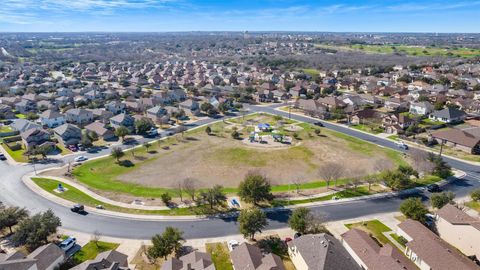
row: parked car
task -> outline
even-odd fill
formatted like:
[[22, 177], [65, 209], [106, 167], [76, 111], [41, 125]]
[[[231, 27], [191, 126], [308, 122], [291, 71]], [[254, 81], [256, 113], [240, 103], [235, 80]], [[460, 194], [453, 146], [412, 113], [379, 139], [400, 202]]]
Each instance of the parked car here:
[[79, 156], [74, 159], [75, 162], [80, 162], [88, 160], [88, 157], [84, 156]]
[[4, 154], [0, 154], [0, 160], [4, 161], [5, 159], [6, 161], [6, 158]]
[[286, 237], [284, 241], [285, 245], [286, 244], [294, 239], [291, 238], [289, 237]]
[[68, 145], [68, 147], [67, 148], [72, 151], [74, 152], [78, 151], [78, 150], [77, 146], [73, 145]]
[[440, 192], [441, 190], [441, 188], [436, 184], [431, 184], [426, 187], [427, 191], [432, 192]]
[[324, 127], [323, 123], [319, 122], [315, 122], [314, 125], [321, 127]]
[[81, 214], [85, 213], [84, 206], [85, 205], [78, 204], [74, 205], [71, 209], [71, 211], [77, 213]]
[[235, 240], [232, 240], [228, 241], [228, 248], [230, 252], [234, 250], [232, 249], [234, 249], [239, 246], [239, 242]]
[[425, 221], [425, 225], [426, 225], [431, 228], [432, 228], [435, 223], [436, 218], [435, 217], [434, 215], [430, 214], [426, 214], [425, 217], [426, 217]]
[[76, 245], [76, 238], [70, 237], [69, 237], [63, 241], [59, 244], [60, 249], [61, 249], [65, 252], [66, 252], [72, 248]]

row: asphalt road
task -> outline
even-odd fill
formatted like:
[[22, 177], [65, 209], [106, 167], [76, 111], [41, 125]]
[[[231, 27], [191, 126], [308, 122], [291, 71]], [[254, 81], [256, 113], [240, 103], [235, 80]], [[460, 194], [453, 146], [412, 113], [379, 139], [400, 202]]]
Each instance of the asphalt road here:
[[[95, 214], [90, 214], [83, 216], [71, 213], [68, 208], [56, 204], [40, 196], [33, 192], [22, 183], [21, 177], [27, 173], [34, 171], [33, 165], [10, 165], [5, 162], [0, 162], [0, 201], [12, 205], [16, 205], [28, 208], [32, 213], [52, 209], [61, 219], [64, 228], [82, 232], [91, 233], [97, 231], [106, 236], [139, 239], [149, 239], [152, 235], [162, 232], [166, 226], [174, 226], [184, 231], [185, 237], [189, 239], [228, 236], [226, 235], [238, 234], [238, 227], [235, 218], [221, 219], [215, 218], [204, 220], [166, 220], [162, 221], [144, 220], [138, 220], [106, 216]], [[339, 202], [335, 204], [311, 207], [312, 211], [330, 221], [347, 219], [370, 215], [397, 211], [402, 198], [392, 197], [391, 198], [375, 199], [347, 202]], [[448, 185], [445, 189], [455, 192], [459, 198], [465, 196], [474, 188], [480, 187], [480, 167], [450, 159], [445, 160], [453, 167], [467, 172], [467, 176]], [[394, 143], [351, 129], [337, 126], [324, 122], [325, 127], [334, 130], [386, 147], [397, 149]], [[289, 215], [289, 210], [282, 210], [274, 213], [268, 213], [269, 223], [268, 229], [284, 228]], [[248, 106], [251, 112], [258, 112], [262, 111], [277, 114], [288, 117], [288, 113], [276, 111], [270, 107]], [[39, 170], [64, 164], [76, 156], [71, 156], [55, 163], [43, 164], [36, 164], [35, 169]], [[291, 118], [299, 121], [316, 122], [312, 119], [292, 114]], [[98, 153], [92, 154], [83, 154], [91, 157], [108, 154], [110, 150], [104, 149]], [[205, 119], [189, 127], [212, 123], [214, 119]], [[425, 199], [427, 194], [418, 194]], [[140, 144], [149, 139], [141, 139]]]

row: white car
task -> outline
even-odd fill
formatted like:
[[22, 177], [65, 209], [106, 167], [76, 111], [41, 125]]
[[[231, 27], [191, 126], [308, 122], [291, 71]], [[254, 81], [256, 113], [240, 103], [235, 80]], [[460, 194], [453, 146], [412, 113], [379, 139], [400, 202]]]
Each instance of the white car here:
[[88, 158], [84, 156], [79, 156], [75, 158], [74, 161], [76, 162], [80, 162], [88, 160]]
[[234, 250], [232, 249], [234, 249], [239, 246], [239, 242], [235, 240], [232, 240], [228, 241], [228, 248], [230, 252]]
[[61, 242], [59, 246], [59, 247], [65, 252], [69, 250], [76, 245], [76, 238], [70, 237], [68, 237], [68, 238]]
[[399, 141], [395, 143], [397, 147], [401, 149], [408, 150], [408, 145], [406, 144], [402, 141]]

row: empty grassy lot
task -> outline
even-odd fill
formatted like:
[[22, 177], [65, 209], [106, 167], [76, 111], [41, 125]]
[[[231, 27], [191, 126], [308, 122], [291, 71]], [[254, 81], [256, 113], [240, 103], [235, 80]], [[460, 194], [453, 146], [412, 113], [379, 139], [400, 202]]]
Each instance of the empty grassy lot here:
[[92, 241], [90, 241], [77, 252], [72, 258], [75, 265], [77, 265], [88, 260], [90, 260], [95, 259], [98, 254], [106, 251], [118, 249], [119, 244], [99, 241], [96, 243]]
[[[118, 165], [113, 158], [108, 157], [87, 162], [74, 169], [73, 174], [77, 181], [95, 190], [128, 194], [140, 197], [158, 198], [163, 192], [169, 191], [176, 186], [179, 181], [187, 177], [198, 178], [200, 189], [216, 184], [220, 184], [226, 187], [225, 192], [236, 192], [236, 187], [248, 171], [254, 169], [266, 174], [272, 182], [274, 192], [287, 191], [291, 188], [292, 182], [301, 179], [301, 189], [321, 187], [325, 185], [317, 176], [317, 168], [325, 161], [334, 161], [344, 164], [348, 164], [347, 168], [350, 174], [355, 175], [360, 173], [367, 174], [373, 173], [373, 159], [379, 159], [393, 166], [406, 163], [401, 154], [393, 150], [382, 148], [361, 140], [339, 133], [323, 129], [320, 136], [315, 135], [313, 126], [303, 123], [297, 125], [302, 128], [296, 132], [299, 139], [295, 139], [291, 147], [276, 149], [257, 148], [248, 146], [240, 140], [233, 140], [230, 135], [235, 124], [244, 139], [248, 135], [253, 125], [260, 122], [278, 125], [278, 120], [272, 116], [255, 114], [246, 116], [244, 122], [239, 117], [234, 124], [226, 123], [218, 123], [211, 126], [214, 135], [209, 136], [201, 129], [185, 133], [183, 137], [179, 134], [174, 138], [163, 141], [160, 145], [156, 143], [147, 151], [143, 147], [135, 150], [134, 155], [130, 150], [122, 159], [124, 166]], [[289, 136], [294, 134], [284, 128], [290, 124], [284, 124], [278, 127], [279, 131]], [[249, 124], [244, 126], [245, 120]], [[360, 167], [362, 171], [355, 171]], [[281, 120], [288, 123], [292, 122]]]
[[371, 220], [363, 222], [349, 224], [345, 224], [346, 227], [350, 229], [355, 228], [365, 231], [369, 233], [382, 244], [385, 244], [390, 242], [386, 236], [382, 233], [392, 231], [391, 228], [390, 228], [378, 220], [374, 219], [376, 220]]
[[211, 257], [216, 269], [229, 270], [233, 270], [233, 266], [231, 262], [229, 251], [226, 242], [221, 242], [223, 243], [207, 243], [206, 246], [206, 250], [211, 256]]
[[457, 57], [468, 58], [480, 56], [480, 49], [447, 47], [415, 46], [400, 45], [396, 44], [388, 45], [367, 45], [357, 44], [346, 46], [327, 45], [323, 44], [317, 44], [316, 46], [321, 48], [325, 48], [343, 50], [350, 50], [361, 51], [367, 53], [391, 54], [396, 53], [401, 53], [414, 56], [428, 56], [451, 57]]

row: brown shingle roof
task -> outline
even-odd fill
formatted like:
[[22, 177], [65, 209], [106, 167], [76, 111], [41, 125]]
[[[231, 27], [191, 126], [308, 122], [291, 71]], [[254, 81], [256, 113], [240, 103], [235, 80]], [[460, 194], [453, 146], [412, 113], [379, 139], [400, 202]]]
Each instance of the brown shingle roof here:
[[476, 146], [480, 141], [480, 137], [475, 136], [475, 135], [464, 130], [462, 130], [454, 128], [450, 128], [448, 129], [440, 130], [432, 133], [432, 137], [435, 138], [446, 140], [450, 142], [465, 146], [472, 148]]
[[448, 222], [455, 225], [470, 225], [477, 229], [480, 234], [480, 220], [474, 218], [459, 209], [453, 205], [449, 204], [447, 204], [438, 211], [437, 214], [440, 217], [444, 219]]
[[408, 219], [397, 226], [413, 239], [406, 244], [409, 249], [413, 251], [416, 255], [433, 269], [443, 269], [447, 270], [454, 269], [479, 269], [476, 265], [466, 257], [462, 255], [451, 246], [423, 225], [420, 222]]
[[416, 266], [395, 248], [388, 244], [381, 247], [364, 231], [357, 229], [352, 229], [342, 235], [343, 240], [355, 253], [366, 266], [371, 270], [381, 270], [385, 269], [394, 270], [417, 269]]

